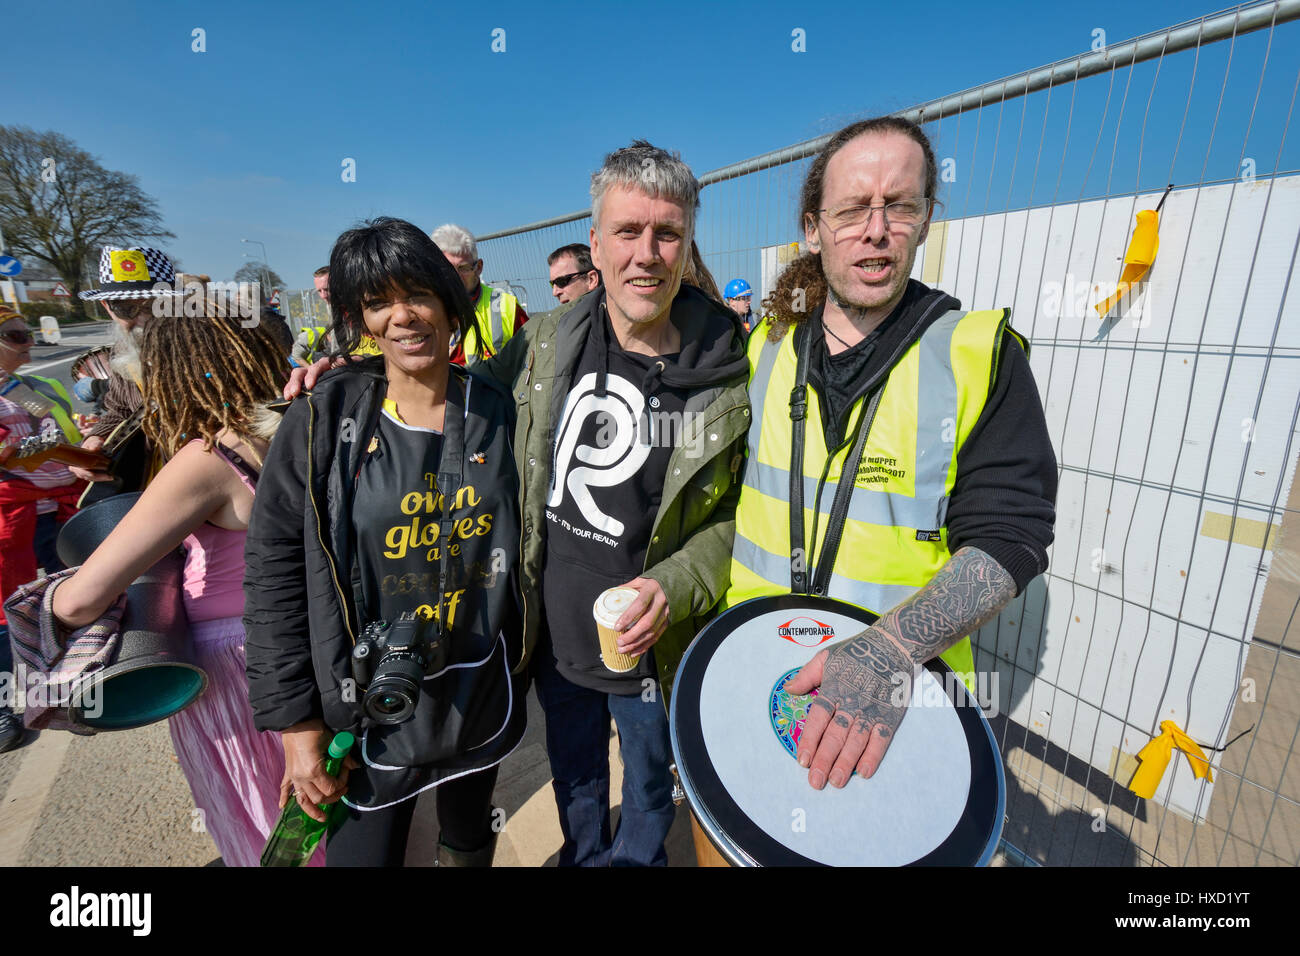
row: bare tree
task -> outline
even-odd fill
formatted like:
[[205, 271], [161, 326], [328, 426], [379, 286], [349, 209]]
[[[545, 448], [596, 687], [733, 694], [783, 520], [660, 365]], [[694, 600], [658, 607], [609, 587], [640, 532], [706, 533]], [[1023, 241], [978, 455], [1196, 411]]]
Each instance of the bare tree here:
[[284, 282], [278, 273], [259, 261], [243, 263], [234, 275], [234, 282], [258, 282], [263, 288], [263, 297], [269, 297], [273, 289], [280, 289], [284, 287]]
[[135, 175], [105, 169], [98, 160], [58, 132], [36, 132], [26, 127], [0, 125], [0, 226], [4, 233], [8, 252], [46, 262], [64, 279], [72, 295], [74, 314], [86, 314], [77, 293], [86, 288], [86, 264], [97, 262], [100, 245], [175, 237], [165, 229], [155, 200], [142, 190]]

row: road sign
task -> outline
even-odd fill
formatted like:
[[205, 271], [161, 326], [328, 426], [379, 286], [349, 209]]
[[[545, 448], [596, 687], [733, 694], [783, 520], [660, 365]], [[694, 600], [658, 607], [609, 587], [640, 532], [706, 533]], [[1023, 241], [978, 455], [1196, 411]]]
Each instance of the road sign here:
[[18, 275], [22, 272], [22, 265], [19, 260], [11, 256], [0, 256], [0, 276], [9, 277], [14, 277]]
[[65, 285], [59, 281], [51, 291], [51, 295], [62, 297], [70, 297], [70, 294]]

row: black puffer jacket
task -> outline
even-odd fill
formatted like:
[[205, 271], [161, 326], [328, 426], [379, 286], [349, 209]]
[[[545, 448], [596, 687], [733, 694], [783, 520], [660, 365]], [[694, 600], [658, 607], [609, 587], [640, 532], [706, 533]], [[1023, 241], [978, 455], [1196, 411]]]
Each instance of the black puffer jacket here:
[[[393, 727], [367, 727], [352, 678], [350, 656], [363, 621], [359, 621], [351, 507], [357, 476], [376, 429], [387, 385], [381, 360], [369, 360], [324, 377], [315, 390], [292, 403], [273, 441], [258, 486], [246, 544], [245, 613], [247, 672], [256, 727], [277, 731], [319, 717], [334, 731], [368, 732], [363, 752], [368, 765], [379, 767], [460, 767], [486, 764], [500, 748], [512, 749], [522, 728], [523, 708], [510, 673], [524, 664], [516, 569], [519, 545], [516, 474], [510, 449], [510, 402], [496, 385], [455, 367], [449, 384], [446, 415], [464, 416], [464, 440], [459, 450], [444, 444], [441, 470], [445, 470], [454, 451], [471, 458], [475, 484], [494, 517], [490, 534], [466, 540], [450, 568], [455, 587], [467, 587], [465, 607], [456, 615], [447, 671], [426, 677], [420, 703], [411, 720]], [[500, 572], [487, 584], [479, 571], [489, 566]]]

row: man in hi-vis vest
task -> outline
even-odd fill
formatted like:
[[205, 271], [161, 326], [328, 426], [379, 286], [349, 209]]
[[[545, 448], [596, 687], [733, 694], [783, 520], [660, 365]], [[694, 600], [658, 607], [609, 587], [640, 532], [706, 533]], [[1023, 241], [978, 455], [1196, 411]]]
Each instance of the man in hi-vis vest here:
[[481, 283], [483, 260], [478, 257], [476, 243], [472, 234], [457, 224], [444, 224], [431, 233], [432, 240], [456, 269], [475, 310], [475, 325], [461, 333], [458, 340], [454, 337], [451, 360], [454, 364], [471, 366], [498, 353], [529, 318], [515, 295]]
[[1008, 327], [1009, 310], [964, 311], [957, 299], [909, 278], [933, 214], [937, 175], [933, 151], [922, 129], [909, 121], [887, 116], [853, 124], [833, 136], [811, 166], [801, 193], [800, 214], [809, 251], [783, 272], [750, 339], [752, 421], [725, 608], [755, 597], [795, 592], [826, 596], [858, 605], [881, 616], [867, 632], [820, 650], [786, 686], [795, 695], [817, 688], [796, 752], [813, 788], [843, 787], [854, 771], [866, 778], [875, 773], [905, 713], [917, 667], [938, 655], [973, 687], [973, 661], [968, 635], [992, 618], [1047, 566], [1057, 484], [1056, 462], [1023, 339]]

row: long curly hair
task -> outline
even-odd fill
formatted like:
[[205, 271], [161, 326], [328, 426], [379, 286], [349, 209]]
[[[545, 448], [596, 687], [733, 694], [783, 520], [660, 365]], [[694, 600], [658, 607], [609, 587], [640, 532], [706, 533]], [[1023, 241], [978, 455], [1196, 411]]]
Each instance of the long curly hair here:
[[709, 297], [719, 303], [723, 303], [722, 297], [715, 280], [704, 261], [702, 256], [694, 239], [692, 239], [689, 256], [683, 271], [682, 282], [697, 287]]
[[[821, 207], [827, 166], [834, 155], [851, 141], [865, 134], [891, 132], [906, 136], [922, 147], [925, 163], [924, 196], [934, 200], [937, 187], [937, 165], [930, 141], [919, 125], [907, 119], [896, 116], [884, 116], [861, 120], [842, 129], [833, 135], [811, 164], [801, 189], [797, 226], [802, 234], [808, 216], [816, 216]], [[762, 302], [763, 316], [769, 316], [768, 339], [777, 342], [792, 328], [825, 303], [829, 290], [818, 254], [809, 252], [797, 257], [779, 276], [775, 287]]]
[[247, 329], [237, 314], [209, 300], [201, 315], [177, 315], [152, 318], [146, 326], [140, 348], [144, 378], [145, 417], [142, 426], [151, 443], [169, 458], [189, 441], [201, 438], [209, 451], [223, 428], [244, 440], [254, 437], [268, 437], [265, 403], [279, 398], [288, 373], [288, 361], [278, 337], [269, 322], [259, 321]]

